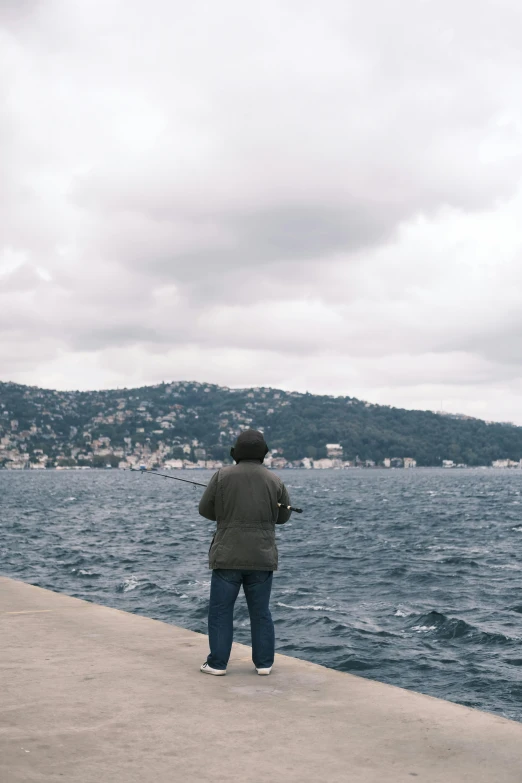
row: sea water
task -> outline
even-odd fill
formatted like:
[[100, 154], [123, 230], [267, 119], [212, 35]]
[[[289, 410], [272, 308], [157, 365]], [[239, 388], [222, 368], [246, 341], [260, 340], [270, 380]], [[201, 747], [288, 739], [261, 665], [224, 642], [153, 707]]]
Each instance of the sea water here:
[[[272, 611], [276, 628], [277, 651], [366, 677], [464, 704], [522, 721], [522, 471], [415, 469], [417, 470], [281, 471], [293, 503], [305, 511], [277, 530], [281, 566], [274, 576]], [[43, 587], [205, 633], [210, 579], [207, 556], [214, 525], [198, 516], [197, 507], [202, 489], [164, 479], [117, 470], [84, 471], [0, 471], [0, 573]], [[243, 595], [235, 607], [235, 641], [250, 644], [249, 621]], [[209, 471], [183, 472], [179, 475], [206, 483]]]

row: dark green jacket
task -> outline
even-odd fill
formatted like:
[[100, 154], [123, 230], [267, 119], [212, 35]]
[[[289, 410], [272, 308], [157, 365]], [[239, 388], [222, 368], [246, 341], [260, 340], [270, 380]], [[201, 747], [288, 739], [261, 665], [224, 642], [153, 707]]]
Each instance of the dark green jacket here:
[[209, 551], [209, 569], [262, 570], [276, 570], [278, 566], [278, 554], [275, 537], [275, 525], [286, 523], [292, 512], [278, 507], [278, 503], [290, 505], [288, 493], [281, 479], [257, 461], [243, 460], [236, 465], [220, 469], [212, 478], [200, 501], [199, 514], [217, 523], [217, 529]]

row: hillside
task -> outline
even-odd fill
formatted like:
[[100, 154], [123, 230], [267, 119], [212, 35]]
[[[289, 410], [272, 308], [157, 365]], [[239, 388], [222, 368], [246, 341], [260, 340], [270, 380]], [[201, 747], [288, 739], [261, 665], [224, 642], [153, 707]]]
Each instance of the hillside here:
[[370, 404], [350, 397], [332, 397], [262, 388], [240, 390], [193, 382], [175, 382], [134, 389], [81, 392], [61, 392], [9, 383], [0, 383], [0, 467], [75, 465], [136, 464], [141, 461], [158, 465], [174, 460], [227, 461], [231, 444], [239, 431], [249, 426], [264, 429], [269, 447], [290, 463], [306, 458], [319, 459], [326, 456], [325, 444], [340, 443], [343, 448], [343, 459], [380, 462], [389, 457], [412, 457], [421, 466], [440, 465], [443, 458], [470, 465], [489, 465], [494, 459], [507, 458], [518, 460], [522, 457], [522, 428], [472, 419], [461, 420], [428, 412], [406, 410]]

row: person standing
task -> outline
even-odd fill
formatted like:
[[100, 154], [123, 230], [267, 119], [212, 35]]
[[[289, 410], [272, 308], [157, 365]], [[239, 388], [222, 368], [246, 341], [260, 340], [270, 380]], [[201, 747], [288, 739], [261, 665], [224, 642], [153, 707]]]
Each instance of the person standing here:
[[209, 552], [209, 566], [212, 570], [208, 623], [210, 653], [201, 668], [202, 672], [214, 675], [225, 675], [233, 643], [233, 616], [234, 606], [242, 584], [245, 593], [251, 624], [252, 659], [258, 675], [269, 675], [274, 662], [275, 634], [269, 604], [274, 570], [278, 569], [278, 553], [275, 536], [275, 525], [287, 522], [291, 515], [289, 495], [282, 480], [263, 465], [268, 449], [262, 432], [250, 429], [241, 433], [230, 453], [236, 464], [222, 468], [214, 474], [200, 501], [199, 508], [200, 515], [218, 524]]

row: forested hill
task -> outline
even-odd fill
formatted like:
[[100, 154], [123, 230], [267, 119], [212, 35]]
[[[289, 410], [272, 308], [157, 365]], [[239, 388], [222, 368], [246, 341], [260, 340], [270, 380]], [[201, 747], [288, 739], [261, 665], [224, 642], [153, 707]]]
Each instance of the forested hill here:
[[60, 392], [0, 382], [0, 467], [15, 463], [17, 454], [35, 464], [44, 460], [47, 467], [68, 459], [70, 464], [96, 464], [95, 455], [117, 455], [121, 460], [144, 452], [160, 454], [163, 461], [172, 458], [227, 460], [230, 446], [239, 431], [249, 426], [263, 429], [269, 446], [291, 462], [309, 456], [317, 460], [325, 455], [325, 443], [341, 443], [345, 460], [372, 460], [378, 463], [388, 457], [412, 457], [421, 466], [440, 465], [443, 458], [470, 465], [489, 465], [492, 460], [503, 458], [522, 459], [522, 427], [486, 422], [474, 419], [458, 419], [429, 412], [406, 410], [370, 404], [350, 397], [333, 397], [261, 388], [239, 390], [193, 382], [175, 382], [134, 389], [82, 392]]

